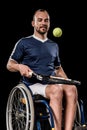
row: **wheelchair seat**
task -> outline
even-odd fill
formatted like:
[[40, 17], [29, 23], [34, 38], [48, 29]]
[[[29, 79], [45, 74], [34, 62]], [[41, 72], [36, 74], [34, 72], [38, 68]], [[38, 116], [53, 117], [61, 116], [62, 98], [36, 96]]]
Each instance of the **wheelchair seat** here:
[[[21, 83], [14, 87], [13, 87], [8, 97], [6, 111], [6, 124], [7, 130], [43, 130], [53, 130], [54, 128], [54, 123], [52, 111], [50, 106], [49, 105], [49, 100], [40, 95], [32, 95], [32, 94], [30, 90], [24, 83]], [[78, 124], [76, 123], [81, 124], [81, 114], [79, 104], [78, 102], [77, 107], [77, 111], [76, 116], [75, 123], [74, 127], [75, 126]], [[48, 127], [44, 124], [45, 123], [49, 124]]]

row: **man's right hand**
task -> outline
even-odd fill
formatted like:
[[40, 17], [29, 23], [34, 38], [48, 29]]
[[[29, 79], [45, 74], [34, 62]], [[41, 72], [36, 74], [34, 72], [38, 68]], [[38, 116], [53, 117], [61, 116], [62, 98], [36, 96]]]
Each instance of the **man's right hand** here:
[[21, 75], [26, 77], [31, 78], [32, 76], [33, 71], [26, 65], [20, 64], [18, 66], [19, 71]]

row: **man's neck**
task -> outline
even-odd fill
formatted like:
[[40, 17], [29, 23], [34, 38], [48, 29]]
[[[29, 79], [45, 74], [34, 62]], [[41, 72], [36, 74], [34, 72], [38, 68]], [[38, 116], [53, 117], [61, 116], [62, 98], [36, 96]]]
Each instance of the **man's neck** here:
[[34, 36], [42, 40], [48, 39], [47, 38], [47, 33], [43, 34], [41, 34], [34, 32]]

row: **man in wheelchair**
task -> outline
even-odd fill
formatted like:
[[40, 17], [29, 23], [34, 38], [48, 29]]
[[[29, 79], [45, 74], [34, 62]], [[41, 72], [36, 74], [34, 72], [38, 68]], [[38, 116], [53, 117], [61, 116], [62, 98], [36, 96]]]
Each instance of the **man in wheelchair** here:
[[77, 89], [75, 85], [63, 84], [48, 84], [48, 83], [44, 81], [40, 81], [37, 79], [32, 78], [32, 73], [36, 73], [41, 75], [50, 76], [61, 77], [67, 79], [69, 79], [68, 78], [63, 69], [60, 61], [59, 52], [59, 48], [58, 43], [56, 43], [48, 38], [47, 36], [50, 26], [50, 17], [47, 11], [43, 9], [38, 9], [40, 10], [35, 11], [32, 21], [32, 25], [34, 29], [34, 31], [33, 35], [26, 37], [20, 39], [16, 44], [11, 54], [7, 64], [7, 69], [12, 72], [19, 72], [21, 76], [21, 81], [25, 82], [29, 87], [31, 90], [33, 94], [39, 94], [45, 97], [50, 100], [50, 106], [51, 106], [54, 118], [55, 126], [55, 130], [61, 130], [62, 128], [62, 105], [63, 97], [65, 100], [65, 107], [64, 126], [64, 130], [72, 130], [75, 117], [76, 113], [77, 104], [78, 98]]

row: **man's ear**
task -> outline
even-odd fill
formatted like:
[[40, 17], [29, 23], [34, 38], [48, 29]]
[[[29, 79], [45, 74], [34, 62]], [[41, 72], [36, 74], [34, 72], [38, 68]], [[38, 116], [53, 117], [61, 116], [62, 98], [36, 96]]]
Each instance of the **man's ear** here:
[[34, 28], [34, 21], [32, 21], [31, 24]]

